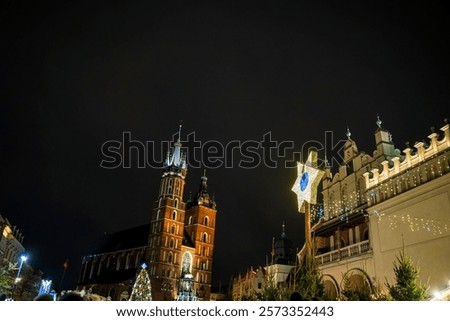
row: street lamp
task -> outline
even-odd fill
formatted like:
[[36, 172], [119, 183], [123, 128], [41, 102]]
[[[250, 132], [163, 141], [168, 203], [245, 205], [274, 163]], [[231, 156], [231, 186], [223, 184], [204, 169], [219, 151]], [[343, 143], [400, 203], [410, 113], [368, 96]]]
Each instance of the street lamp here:
[[16, 285], [20, 280], [20, 275], [23, 265], [23, 263], [27, 261], [28, 257], [25, 255], [21, 255], [20, 258], [20, 263], [18, 272], [16, 278], [16, 283], [15, 281]]

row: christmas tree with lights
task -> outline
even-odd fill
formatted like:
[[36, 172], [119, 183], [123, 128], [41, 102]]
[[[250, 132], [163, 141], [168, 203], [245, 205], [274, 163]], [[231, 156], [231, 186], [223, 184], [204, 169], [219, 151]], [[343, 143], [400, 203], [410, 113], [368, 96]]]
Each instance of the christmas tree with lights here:
[[145, 263], [141, 266], [142, 268], [136, 280], [131, 294], [130, 301], [152, 301], [151, 290], [151, 285], [149, 276], [146, 270], [146, 265]]

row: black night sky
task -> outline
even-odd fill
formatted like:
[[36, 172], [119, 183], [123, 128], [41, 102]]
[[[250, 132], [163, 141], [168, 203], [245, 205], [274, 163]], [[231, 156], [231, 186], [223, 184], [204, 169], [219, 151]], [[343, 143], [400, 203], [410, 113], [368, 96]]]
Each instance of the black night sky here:
[[[63, 287], [74, 287], [82, 260], [102, 234], [147, 223], [157, 194], [161, 170], [149, 167], [139, 169], [135, 158], [130, 168], [101, 169], [103, 142], [122, 139], [122, 132], [130, 132], [133, 140], [159, 142], [170, 140], [183, 120], [183, 136], [194, 132], [199, 141], [215, 140], [225, 145], [231, 141], [261, 141], [268, 131], [276, 142], [293, 141], [298, 153], [305, 142], [313, 140], [324, 143], [325, 131], [333, 132], [334, 142], [344, 139], [347, 125], [360, 149], [372, 154], [378, 113], [400, 151], [406, 143], [426, 139], [431, 127], [441, 128], [450, 110], [450, 11], [444, 1], [152, 1], [27, 2], [11, 0], [1, 5], [0, 118], [0, 213], [23, 231], [31, 265], [59, 283], [65, 259], [70, 263]], [[219, 167], [207, 169], [210, 193], [214, 192], [218, 208], [214, 265], [214, 284], [228, 284], [231, 275], [244, 271], [248, 266], [264, 264], [274, 236], [278, 236], [285, 220], [287, 236], [299, 247], [303, 244], [303, 217], [297, 213], [296, 195], [290, 190], [296, 176], [296, 169], [284, 167], [284, 156], [274, 169], [261, 164], [252, 169], [238, 168], [239, 157], [232, 162], [232, 168]], [[189, 168], [185, 193], [196, 192], [202, 168]]]

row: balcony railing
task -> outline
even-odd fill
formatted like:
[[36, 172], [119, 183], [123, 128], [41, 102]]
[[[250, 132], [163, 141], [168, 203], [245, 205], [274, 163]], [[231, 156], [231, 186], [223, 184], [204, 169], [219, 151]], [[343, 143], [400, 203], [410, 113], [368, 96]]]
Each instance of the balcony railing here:
[[369, 243], [370, 241], [366, 240], [361, 242], [344, 247], [340, 249], [331, 251], [320, 255], [316, 256], [317, 261], [320, 265], [338, 261], [352, 257], [358, 256], [367, 253], [371, 251]]

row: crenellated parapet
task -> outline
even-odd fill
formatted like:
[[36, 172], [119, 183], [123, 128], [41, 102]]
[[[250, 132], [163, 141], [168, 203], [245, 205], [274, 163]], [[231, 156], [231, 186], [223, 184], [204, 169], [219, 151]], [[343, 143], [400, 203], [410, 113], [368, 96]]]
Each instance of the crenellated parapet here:
[[441, 128], [443, 138], [439, 139], [439, 134], [433, 131], [428, 137], [428, 142], [423, 141], [415, 143], [413, 148], [408, 147], [403, 150], [403, 155], [398, 155], [389, 161], [385, 160], [380, 163], [380, 168], [373, 168], [363, 174], [366, 188], [367, 201], [369, 206], [377, 203], [399, 194], [417, 186], [441, 176], [449, 172], [450, 164], [450, 127], [448, 123]]

